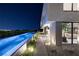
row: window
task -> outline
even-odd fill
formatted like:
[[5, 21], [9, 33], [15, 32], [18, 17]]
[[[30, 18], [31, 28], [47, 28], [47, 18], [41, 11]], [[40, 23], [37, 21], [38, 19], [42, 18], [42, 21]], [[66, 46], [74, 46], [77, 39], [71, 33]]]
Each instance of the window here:
[[63, 23], [62, 24], [62, 44], [77, 44], [79, 41], [79, 25], [78, 27], [79, 23], [75, 22], [65, 22]]
[[73, 6], [73, 11], [79, 11], [79, 4], [78, 3], [74, 3]]
[[62, 23], [62, 43], [65, 44], [66, 43], [67, 44], [71, 44], [71, 23]]
[[63, 10], [66, 11], [79, 11], [79, 4], [77, 3], [64, 3], [63, 6]]
[[70, 3], [64, 3], [63, 6], [63, 10], [66, 11], [71, 11], [72, 9], [72, 4]]

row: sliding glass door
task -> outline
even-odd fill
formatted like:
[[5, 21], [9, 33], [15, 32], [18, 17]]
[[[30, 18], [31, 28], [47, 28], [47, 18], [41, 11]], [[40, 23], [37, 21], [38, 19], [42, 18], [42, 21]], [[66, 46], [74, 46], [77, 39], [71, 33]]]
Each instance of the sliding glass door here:
[[78, 43], [79, 41], [79, 23], [73, 23], [73, 43]]
[[79, 39], [79, 23], [77, 22], [62, 22], [62, 44], [77, 44]]

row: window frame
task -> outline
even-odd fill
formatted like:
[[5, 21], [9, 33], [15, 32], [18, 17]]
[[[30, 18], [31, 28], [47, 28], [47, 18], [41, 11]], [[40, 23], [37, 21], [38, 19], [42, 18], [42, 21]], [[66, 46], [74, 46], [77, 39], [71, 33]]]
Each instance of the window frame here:
[[[76, 8], [74, 9], [75, 6], [74, 6], [75, 4], [79, 4], [79, 3], [70, 3], [71, 4], [71, 10], [64, 9], [65, 8], [65, 5], [64, 4], [68, 4], [68, 3], [63, 3], [63, 10], [64, 12], [79, 12], [79, 9], [78, 9], [79, 7], [77, 8], [77, 5], [76, 5]], [[79, 5], [78, 6], [79, 6]], [[75, 10], [76, 9], [76, 10]]]
[[74, 38], [73, 33], [74, 32], [73, 28], [74, 30], [73, 26], [74, 28], [74, 23], [79, 23], [79, 22], [61, 22], [61, 24], [64, 23], [71, 23], [71, 43], [69, 44], [74, 44], [73, 41], [73, 36]]

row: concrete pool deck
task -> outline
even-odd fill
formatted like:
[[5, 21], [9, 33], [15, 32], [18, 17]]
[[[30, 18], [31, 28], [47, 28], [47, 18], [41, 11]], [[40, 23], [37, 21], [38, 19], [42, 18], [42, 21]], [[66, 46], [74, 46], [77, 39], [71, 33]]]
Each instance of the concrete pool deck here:
[[33, 55], [38, 56], [48, 56], [47, 48], [46, 48], [44, 44], [45, 36], [44, 35], [40, 35], [38, 41], [37, 39], [36, 48], [37, 50], [35, 54]]

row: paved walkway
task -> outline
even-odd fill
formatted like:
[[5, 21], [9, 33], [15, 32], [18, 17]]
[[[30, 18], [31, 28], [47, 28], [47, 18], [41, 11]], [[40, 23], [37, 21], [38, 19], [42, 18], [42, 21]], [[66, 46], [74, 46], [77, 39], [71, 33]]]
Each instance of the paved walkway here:
[[41, 35], [39, 39], [37, 41], [36, 46], [37, 50], [35, 54], [33, 55], [38, 56], [48, 56], [48, 54], [46, 48], [44, 44], [45, 36], [43, 35]]

